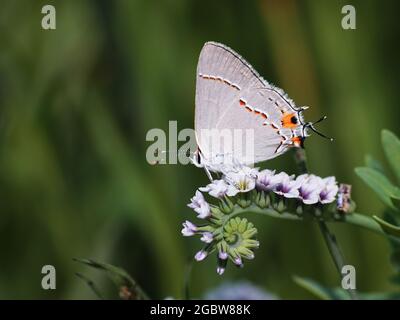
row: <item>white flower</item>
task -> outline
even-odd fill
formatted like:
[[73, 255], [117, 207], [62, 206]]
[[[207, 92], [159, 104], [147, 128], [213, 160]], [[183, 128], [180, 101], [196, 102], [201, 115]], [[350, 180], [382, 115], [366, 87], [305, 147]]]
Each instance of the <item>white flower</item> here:
[[275, 172], [267, 169], [265, 169], [258, 173], [256, 184], [257, 188], [261, 190], [268, 191], [272, 190], [276, 183], [276, 179], [274, 179], [274, 176]]
[[239, 173], [242, 173], [254, 179], [256, 179], [259, 173], [259, 168], [254, 168], [246, 166], [240, 169]]
[[337, 185], [336, 178], [332, 176], [333, 177], [329, 177], [322, 179], [322, 189], [319, 194], [319, 201], [324, 204], [333, 202], [334, 201], [339, 189]]
[[304, 174], [299, 176], [298, 176], [296, 180], [300, 185], [299, 190], [299, 197], [303, 202], [305, 204], [314, 204], [318, 202], [319, 200], [319, 195], [321, 191], [322, 187], [322, 180], [320, 177], [310, 174]]
[[248, 176], [249, 177], [255, 180], [259, 172], [259, 170], [260, 169], [247, 166], [237, 163], [235, 165], [231, 165], [225, 166], [222, 171], [225, 176], [229, 175], [230, 174], [235, 173]]
[[210, 232], [204, 232], [201, 237], [200, 240], [206, 243], [211, 243], [213, 240], [213, 234]]
[[224, 170], [228, 170], [233, 167], [233, 165], [232, 158], [228, 157], [228, 155], [220, 154], [213, 155], [208, 159], [207, 159], [200, 154], [201, 163], [202, 167], [204, 167], [211, 171], [216, 172], [224, 172]]
[[197, 226], [192, 223], [189, 221], [185, 221], [183, 224], [183, 229], [181, 231], [182, 235], [185, 236], [193, 236], [197, 231]]
[[202, 193], [198, 191], [196, 191], [195, 195], [192, 199], [191, 197], [191, 203], [187, 206], [193, 209], [197, 213], [198, 213], [197, 217], [201, 219], [205, 219], [211, 215], [210, 207], [208, 203], [206, 202]]
[[234, 186], [237, 190], [236, 194], [239, 192], [244, 192], [242, 193], [248, 192], [254, 189], [255, 187], [255, 178], [252, 177], [242, 172], [238, 173], [230, 172], [225, 176], [225, 180], [232, 186]]
[[275, 184], [273, 190], [274, 192], [287, 198], [297, 198], [299, 195], [298, 186], [299, 188], [299, 183], [295, 180], [293, 180], [293, 176], [290, 176], [284, 172], [281, 172], [273, 177], [273, 182], [271, 183]]
[[227, 183], [223, 180], [213, 180], [212, 182], [205, 187], [198, 189], [204, 192], [207, 192], [212, 196], [216, 198], [223, 198], [225, 194], [226, 195], [231, 196], [235, 196], [239, 191], [233, 186]]

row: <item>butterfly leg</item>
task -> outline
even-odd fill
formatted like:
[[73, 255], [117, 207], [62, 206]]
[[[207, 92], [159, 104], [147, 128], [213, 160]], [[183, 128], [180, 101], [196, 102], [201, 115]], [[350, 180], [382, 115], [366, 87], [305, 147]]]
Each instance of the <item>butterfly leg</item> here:
[[210, 182], [214, 181], [213, 180], [212, 176], [210, 172], [206, 166], [204, 166], [204, 169], [208, 178], [209, 178]]

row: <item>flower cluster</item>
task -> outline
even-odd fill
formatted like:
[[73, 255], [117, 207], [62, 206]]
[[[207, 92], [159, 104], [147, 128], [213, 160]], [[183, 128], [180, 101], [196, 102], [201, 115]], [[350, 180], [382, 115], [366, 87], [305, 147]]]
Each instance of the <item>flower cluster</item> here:
[[241, 168], [224, 173], [222, 179], [213, 181], [205, 187], [199, 189], [200, 191], [207, 192], [213, 197], [222, 199], [225, 195], [230, 197], [235, 196], [239, 193], [245, 193], [255, 189], [268, 192], [270, 191], [286, 198], [296, 198], [300, 200], [305, 204], [309, 205], [318, 203], [325, 204], [333, 202], [336, 198], [338, 187], [335, 177], [322, 178], [312, 174], [304, 174], [297, 177], [293, 175], [290, 176], [284, 172], [276, 173], [267, 169], [260, 171], [257, 169], [246, 167]]
[[259, 242], [254, 237], [257, 231], [253, 224], [242, 218], [225, 216], [221, 210], [217, 207], [212, 207], [212, 212], [208, 224], [198, 226], [189, 221], [185, 221], [183, 224], [182, 234], [185, 236], [201, 235], [200, 240], [205, 243], [204, 248], [197, 252], [194, 257], [196, 261], [202, 261], [211, 253], [216, 250], [218, 259], [217, 273], [221, 276], [224, 272], [229, 259], [238, 267], [243, 267], [243, 259], [250, 260], [254, 258], [254, 249], [259, 247]]
[[[234, 211], [235, 207], [246, 208], [253, 202], [262, 209], [271, 205], [272, 199], [276, 200], [273, 207], [276, 211], [281, 212], [286, 208], [283, 200], [292, 199], [300, 205], [323, 205], [335, 201], [338, 191], [337, 181], [334, 177], [323, 178], [310, 174], [305, 174], [295, 177], [284, 172], [276, 173], [270, 170], [261, 170], [242, 166], [238, 166], [223, 170], [221, 179], [213, 181], [205, 187], [198, 189], [188, 206], [197, 213], [197, 218], [203, 220], [203, 224], [197, 225], [189, 221], [183, 222], [182, 236], [190, 236], [199, 235], [205, 247], [195, 254], [195, 260], [202, 261], [213, 252], [217, 251], [218, 262], [217, 273], [221, 275], [224, 273], [228, 259], [236, 266], [243, 267], [243, 259], [254, 259], [254, 250], [259, 247], [259, 243], [255, 238], [257, 231], [253, 224], [246, 219], [237, 217], [238, 210]], [[207, 193], [212, 197], [218, 199], [218, 205], [214, 205], [206, 201], [203, 193]]]

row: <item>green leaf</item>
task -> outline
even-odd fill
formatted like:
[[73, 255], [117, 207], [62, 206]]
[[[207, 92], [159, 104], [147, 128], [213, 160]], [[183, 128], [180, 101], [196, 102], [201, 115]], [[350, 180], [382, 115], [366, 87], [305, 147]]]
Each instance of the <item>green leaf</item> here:
[[379, 197], [386, 205], [392, 209], [397, 210], [393, 203], [391, 198], [400, 199], [400, 193], [399, 189], [390, 182], [383, 174], [376, 170], [371, 168], [365, 167], [359, 167], [354, 169], [356, 173], [370, 188], [376, 192]]
[[[400, 285], [400, 244], [393, 239], [389, 239], [390, 244], [391, 246], [391, 250], [390, 261], [395, 270], [396, 273], [390, 278], [390, 281], [397, 285]], [[383, 218], [384, 217], [385, 221], [391, 225], [397, 227], [395, 228], [400, 228], [400, 224], [399, 220], [395, 214], [389, 210], [385, 210]]]
[[374, 216], [371, 217], [377, 222], [378, 222], [381, 227], [385, 233], [398, 237], [400, 237], [400, 227], [394, 225], [374, 215]]
[[126, 293], [130, 295], [128, 299], [134, 299], [139, 300], [148, 299], [147, 295], [143, 291], [137, 284], [129, 274], [123, 269], [109, 264], [97, 262], [93, 260], [89, 259], [72, 259], [75, 261], [103, 271], [107, 274], [107, 275], [114, 283], [118, 288], [122, 294]]
[[382, 164], [377, 160], [370, 155], [368, 153], [365, 157], [365, 165], [370, 168], [373, 169], [374, 169], [384, 174], [384, 168]]
[[359, 294], [360, 299], [365, 300], [399, 300], [400, 298], [400, 292], [373, 292], [369, 293], [363, 293]]
[[385, 153], [388, 161], [390, 164], [400, 184], [400, 140], [395, 134], [388, 130], [382, 130], [381, 136], [382, 144]]

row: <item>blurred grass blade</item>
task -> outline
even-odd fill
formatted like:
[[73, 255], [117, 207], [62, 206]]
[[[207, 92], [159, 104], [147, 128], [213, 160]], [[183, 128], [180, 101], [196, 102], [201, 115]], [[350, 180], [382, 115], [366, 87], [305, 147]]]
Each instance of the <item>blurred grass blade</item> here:
[[400, 141], [399, 139], [395, 134], [388, 130], [382, 130], [381, 137], [382, 143], [387, 159], [391, 166], [400, 184]]
[[386, 205], [392, 209], [397, 210], [393, 203], [391, 198], [400, 199], [400, 190], [389, 181], [383, 174], [376, 170], [371, 168], [363, 167], [354, 168], [356, 173], [372, 190], [374, 190], [379, 197]]
[[98, 298], [104, 300], [104, 298], [100, 291], [97, 287], [95, 283], [90, 279], [82, 274], [78, 273], [75, 273], [75, 275], [84, 281], [93, 292]]
[[76, 259], [75, 257], [74, 261], [81, 263], [100, 270], [105, 271], [108, 276], [114, 283], [118, 288], [120, 292], [121, 297], [126, 299], [137, 300], [146, 300], [149, 298], [145, 293], [140, 287], [127, 272], [123, 269], [109, 264], [97, 262], [93, 260], [89, 259]]

